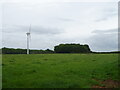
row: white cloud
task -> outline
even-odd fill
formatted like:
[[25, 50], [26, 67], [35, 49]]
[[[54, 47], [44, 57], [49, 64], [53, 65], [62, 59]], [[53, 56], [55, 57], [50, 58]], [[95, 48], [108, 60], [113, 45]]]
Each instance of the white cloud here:
[[5, 3], [8, 2], [12, 3], [10, 2], [15, 3], [19, 3], [23, 2], [26, 3], [24, 2], [29, 3], [40, 3], [53, 2], [118, 2], [120, 0], [1, 0], [1, 2]]
[[[102, 3], [104, 2], [99, 3], [93, 2], [86, 2], [84, 3], [72, 1], [70, 2], [65, 2], [59, 1], [61, 2], [41, 3], [30, 3], [32, 2], [26, 3], [4, 3], [3, 6], [3, 20], [4, 32], [4, 36], [3, 41], [4, 39], [4, 44], [2, 45], [9, 47], [17, 47], [26, 48], [26, 32], [28, 31], [30, 23], [32, 26], [32, 35], [31, 48], [43, 49], [48, 48], [53, 48], [56, 44], [65, 43], [88, 43], [87, 38], [92, 37], [91, 40], [95, 41], [96, 40], [102, 39], [104, 38], [100, 37], [95, 40], [92, 32], [95, 30], [110, 30], [113, 28], [117, 28], [118, 23], [117, 20], [118, 20], [117, 13], [117, 2], [112, 3], [114, 2], [108, 3], [110, 2]], [[90, 44], [94, 46], [94, 42], [90, 42]], [[95, 50], [97, 50], [98, 47], [97, 45], [95, 47], [97, 47]], [[104, 37], [107, 37], [105, 33]], [[105, 45], [103, 48], [106, 49]], [[113, 0], [108, 0], [111, 1]], [[14, 33], [9, 33], [12, 32]]]
[[0, 49], [2, 46], [2, 4], [0, 4]]

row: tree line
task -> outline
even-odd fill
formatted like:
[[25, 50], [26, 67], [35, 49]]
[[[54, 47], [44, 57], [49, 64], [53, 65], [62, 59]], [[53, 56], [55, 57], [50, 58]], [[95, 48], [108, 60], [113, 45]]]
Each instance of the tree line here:
[[90, 53], [91, 51], [88, 45], [72, 44], [61, 44], [59, 45], [54, 47], [54, 51], [57, 53]]
[[[2, 54], [26, 54], [27, 50], [28, 49], [20, 49], [8, 48], [4, 47], [3, 49], [2, 47]], [[50, 53], [54, 53], [54, 51], [47, 49], [45, 50], [30, 50], [30, 54], [41, 54]]]
[[[120, 51], [112, 52], [92, 52], [87, 44], [83, 45], [77, 44], [60, 44], [56, 46], [54, 46], [54, 50], [47, 49], [45, 50], [30, 50], [30, 54], [47, 54], [51, 53], [49, 54], [54, 53], [92, 53], [99, 54], [104, 53], [102, 54], [113, 53], [120, 53]], [[2, 52], [0, 48], [0, 53], [5, 54], [26, 54], [27, 50], [28, 49], [20, 49], [8, 48], [4, 47], [3, 49], [2, 47]]]
[[[30, 50], [30, 54], [39, 54], [54, 53], [90, 53], [91, 52], [89, 46], [87, 45], [73, 44], [60, 44], [56, 46], [54, 46], [54, 50], [47, 49], [45, 50]], [[26, 54], [27, 49], [20, 49], [8, 48], [4, 47], [3, 49], [2, 47], [2, 54]]]

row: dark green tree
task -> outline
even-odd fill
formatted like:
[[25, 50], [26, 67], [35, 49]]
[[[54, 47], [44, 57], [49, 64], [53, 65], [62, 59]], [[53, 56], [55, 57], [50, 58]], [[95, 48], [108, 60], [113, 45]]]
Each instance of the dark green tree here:
[[59, 45], [54, 47], [54, 51], [57, 53], [90, 53], [91, 52], [89, 46], [87, 45], [73, 44], [61, 44]]

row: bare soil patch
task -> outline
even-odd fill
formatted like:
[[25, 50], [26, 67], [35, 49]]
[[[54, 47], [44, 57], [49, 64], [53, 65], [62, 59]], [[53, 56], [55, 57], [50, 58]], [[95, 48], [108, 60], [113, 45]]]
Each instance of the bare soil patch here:
[[120, 82], [118, 81], [112, 80], [108, 79], [110, 80], [105, 80], [101, 82], [102, 81], [96, 80], [97, 81], [103, 86], [95, 85], [91, 87], [93, 88], [119, 88], [120, 86]]

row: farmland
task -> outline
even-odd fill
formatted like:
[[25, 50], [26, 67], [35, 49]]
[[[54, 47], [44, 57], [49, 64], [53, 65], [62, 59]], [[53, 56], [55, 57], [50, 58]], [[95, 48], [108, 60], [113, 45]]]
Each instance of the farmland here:
[[[28, 55], [24, 54], [3, 54], [2, 69], [3, 70], [2, 73], [3, 74], [2, 81], [3, 88], [86, 88], [99, 87], [114, 88], [118, 87], [116, 83], [119, 81], [118, 78], [118, 54], [32, 54]], [[112, 85], [108, 85], [103, 81], [111, 81]]]

